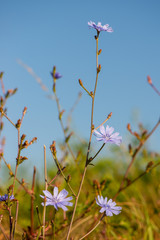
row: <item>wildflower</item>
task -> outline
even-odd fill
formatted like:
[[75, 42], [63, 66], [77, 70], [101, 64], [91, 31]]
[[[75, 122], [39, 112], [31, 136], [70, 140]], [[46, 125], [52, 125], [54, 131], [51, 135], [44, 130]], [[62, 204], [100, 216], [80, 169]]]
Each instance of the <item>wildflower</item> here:
[[[66, 211], [69, 210], [65, 207], [67, 206], [71, 206], [74, 204], [70, 202], [68, 202], [74, 198], [70, 197], [66, 198], [66, 197], [68, 194], [68, 193], [64, 188], [58, 195], [58, 188], [56, 187], [54, 187], [53, 194], [53, 196], [49, 191], [45, 190], [43, 192], [45, 196], [39, 195], [43, 198], [47, 197], [46, 198], [46, 206], [50, 205], [54, 206], [55, 209], [58, 210], [58, 207], [64, 209], [62, 210]], [[44, 203], [41, 204], [44, 206]]]
[[113, 32], [113, 30], [110, 26], [109, 28], [109, 24], [104, 24], [106, 25], [102, 26], [101, 22], [98, 22], [97, 26], [94, 22], [90, 21], [91, 22], [88, 22], [89, 27], [92, 28], [96, 29], [98, 32], [105, 31], [109, 32]]
[[109, 127], [107, 124], [106, 129], [105, 129], [104, 125], [100, 126], [100, 132], [99, 132], [96, 130], [94, 130], [94, 135], [98, 138], [95, 138], [99, 141], [104, 141], [104, 143], [111, 142], [109, 143], [115, 144], [119, 146], [122, 141], [122, 137], [117, 135], [119, 135], [119, 133], [117, 132], [113, 133], [114, 129], [113, 127]]
[[53, 76], [53, 72], [51, 72], [51, 76], [56, 79], [58, 79], [62, 77], [62, 76], [59, 72], [55, 72]]
[[111, 199], [107, 201], [107, 197], [103, 198], [103, 197], [98, 195], [97, 199], [96, 200], [97, 206], [98, 204], [101, 208], [102, 207], [100, 211], [101, 213], [106, 212], [106, 216], [113, 216], [113, 214], [117, 215], [122, 212], [121, 211], [122, 208], [118, 206], [116, 206], [116, 203], [111, 201], [113, 200]]
[[[0, 196], [0, 201], [5, 201], [6, 202], [8, 200], [8, 194], [3, 195], [5, 196]], [[9, 198], [11, 200], [15, 199], [14, 198], [14, 195], [11, 195]]]

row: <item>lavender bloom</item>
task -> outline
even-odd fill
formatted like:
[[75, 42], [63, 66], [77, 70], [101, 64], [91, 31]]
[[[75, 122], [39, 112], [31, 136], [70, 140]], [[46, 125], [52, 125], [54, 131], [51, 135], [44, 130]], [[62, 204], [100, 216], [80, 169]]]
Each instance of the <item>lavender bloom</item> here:
[[106, 25], [102, 26], [101, 22], [98, 22], [97, 26], [94, 22], [90, 21], [91, 22], [88, 22], [89, 27], [92, 28], [96, 29], [98, 32], [105, 31], [109, 32], [113, 32], [113, 30], [110, 26], [109, 28], [109, 24], [104, 24]]
[[53, 77], [53, 72], [51, 72], [51, 76], [56, 79], [58, 79], [62, 77], [62, 76], [59, 72], [55, 72], [55, 73]]
[[122, 141], [122, 137], [117, 135], [119, 135], [119, 133], [117, 132], [113, 133], [114, 129], [113, 127], [109, 127], [107, 124], [106, 129], [105, 129], [104, 125], [100, 126], [100, 132], [99, 132], [96, 130], [94, 130], [94, 135], [98, 138], [95, 138], [99, 141], [104, 141], [104, 143], [111, 142], [109, 143], [115, 144], [119, 146]]
[[[3, 195], [5, 196], [0, 196], [0, 201], [5, 201], [6, 202], [8, 200], [8, 194]], [[11, 200], [15, 199], [14, 198], [14, 195], [11, 195], [9, 198]]]
[[[46, 206], [50, 205], [54, 206], [55, 209], [58, 210], [58, 207], [64, 209], [62, 210], [66, 211], [69, 210], [65, 207], [67, 206], [71, 206], [74, 204], [70, 202], [68, 202], [74, 198], [70, 197], [66, 198], [66, 197], [68, 194], [68, 193], [64, 188], [58, 195], [58, 188], [56, 187], [54, 187], [53, 194], [53, 196], [49, 191], [45, 190], [43, 192], [45, 196], [39, 195], [43, 198], [47, 197], [46, 198]], [[44, 207], [44, 203], [40, 203], [43, 205]]]
[[103, 198], [103, 197], [98, 195], [98, 196], [96, 200], [97, 206], [98, 204], [101, 208], [102, 207], [100, 211], [101, 213], [106, 212], [106, 216], [113, 216], [113, 214], [117, 215], [122, 212], [121, 211], [122, 208], [118, 206], [117, 207], [115, 202], [112, 202], [112, 199], [108, 200], [108, 203], [107, 201], [107, 197]]

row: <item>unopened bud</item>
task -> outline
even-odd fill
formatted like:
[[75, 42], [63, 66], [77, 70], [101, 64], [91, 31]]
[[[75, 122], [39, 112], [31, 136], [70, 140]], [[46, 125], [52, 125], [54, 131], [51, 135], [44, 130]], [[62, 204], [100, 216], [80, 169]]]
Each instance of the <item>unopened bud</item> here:
[[50, 146], [50, 149], [54, 157], [56, 157], [56, 142], [54, 140]]
[[71, 181], [71, 175], [68, 175], [67, 178], [67, 183]]
[[0, 124], [0, 131], [4, 130], [3, 129], [4, 123], [2, 121]]
[[15, 125], [17, 129], [20, 128], [21, 124], [21, 119], [19, 119], [16, 124], [17, 125]]
[[107, 118], [110, 119], [112, 115], [112, 111], [108, 116]]
[[128, 145], [129, 154], [132, 155], [132, 153], [133, 153], [131, 144]]
[[80, 86], [83, 86], [83, 84], [81, 80], [82, 79], [77, 80], [79, 81]]
[[2, 78], [4, 73], [5, 72], [0, 72], [0, 78]]
[[62, 116], [65, 111], [66, 110], [62, 110], [59, 114], [59, 120], [63, 119], [62, 118]]
[[0, 98], [0, 105], [3, 106], [3, 102], [4, 102], [2, 95]]
[[153, 161], [151, 161], [147, 164], [146, 168], [146, 172], [149, 172], [153, 164], [154, 164]]
[[21, 141], [23, 141], [25, 139], [26, 135], [24, 133], [21, 137]]
[[56, 90], [56, 84], [54, 82], [53, 87], [53, 91], [55, 94]]
[[127, 125], [127, 130], [130, 131], [131, 131], [131, 127], [129, 123]]
[[35, 137], [30, 141], [29, 145], [33, 144], [36, 140], [37, 142], [37, 137]]
[[23, 114], [24, 116], [26, 114], [27, 108], [28, 107], [24, 107]]
[[72, 135], [73, 135], [73, 132], [72, 132], [66, 137], [65, 142], [67, 143]]
[[100, 63], [97, 69], [97, 73], [99, 73], [101, 70], [101, 65]]
[[150, 76], [147, 76], [147, 80], [149, 84], [152, 84], [152, 81]]
[[101, 54], [102, 50], [103, 49], [99, 49], [98, 54], [99, 56]]
[[0, 112], [3, 113], [3, 109], [4, 108], [0, 107]]

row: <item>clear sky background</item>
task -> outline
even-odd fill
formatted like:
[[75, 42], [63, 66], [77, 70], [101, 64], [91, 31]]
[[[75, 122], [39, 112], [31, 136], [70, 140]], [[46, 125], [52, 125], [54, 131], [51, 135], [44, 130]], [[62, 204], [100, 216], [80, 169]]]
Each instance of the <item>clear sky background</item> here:
[[[77, 82], [80, 77], [89, 91], [93, 90], [96, 73], [95, 38], [96, 30], [88, 28], [87, 22], [91, 20], [95, 22], [101, 21], [103, 25], [107, 23], [114, 29], [113, 33], [101, 32], [98, 46], [103, 50], [98, 59], [102, 66], [102, 70], [100, 74], [95, 102], [94, 124], [96, 126], [103, 122], [109, 113], [113, 112], [112, 118], [107, 123], [122, 135], [124, 144], [128, 143], [126, 125], [130, 122], [134, 130], [138, 130], [137, 123], [142, 121], [150, 131], [159, 119], [159, 106], [160, 98], [147, 83], [147, 75], [150, 75], [155, 85], [160, 89], [160, 0], [126, 0], [76, 1], [52, 0], [42, 1], [38, 0], [30, 1], [7, 1], [1, 0], [0, 27], [0, 70], [5, 72], [3, 80], [6, 89], [18, 87], [18, 93], [7, 101], [8, 115], [14, 123], [20, 118], [23, 109], [26, 105], [28, 110], [23, 123], [21, 133], [25, 133], [29, 141], [36, 136], [39, 140], [27, 150], [31, 165], [41, 165], [43, 158], [43, 144], [47, 146], [47, 156], [51, 158], [49, 147], [53, 140], [60, 141], [63, 137], [58, 118], [56, 105], [55, 101], [47, 98], [47, 94], [52, 94], [52, 79], [50, 75], [53, 65], [57, 65], [57, 70], [64, 76], [57, 81], [57, 91], [62, 108], [66, 110], [65, 117], [75, 101], [79, 92], [82, 91], [83, 95], [73, 114], [73, 129], [82, 137], [88, 140], [90, 129], [90, 121], [91, 99], [81, 88]], [[8, 162], [14, 162], [17, 154], [17, 132], [9, 122], [5, 120], [4, 134], [6, 138], [5, 157]], [[48, 93], [43, 91], [35, 79], [17, 61], [21, 61], [31, 67], [49, 89]], [[151, 150], [159, 151], [160, 129], [158, 129], [151, 138], [148, 144]]]

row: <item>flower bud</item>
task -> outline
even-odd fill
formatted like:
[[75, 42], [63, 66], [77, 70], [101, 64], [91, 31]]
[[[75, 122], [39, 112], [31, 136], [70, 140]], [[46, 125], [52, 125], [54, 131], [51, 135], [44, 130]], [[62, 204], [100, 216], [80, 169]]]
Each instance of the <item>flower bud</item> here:
[[148, 83], [151, 84], [152, 84], [152, 80], [151, 80], [150, 76], [147, 76]]
[[103, 49], [99, 49], [98, 54], [99, 56], [101, 54], [102, 50]]
[[101, 65], [100, 63], [97, 69], [97, 73], [99, 73], [101, 70]]
[[62, 110], [59, 114], [59, 120], [63, 119], [62, 118], [62, 116], [65, 111], [66, 110]]
[[82, 79], [77, 80], [79, 81], [80, 86], [83, 86], [83, 84], [81, 80]]
[[131, 131], [131, 127], [129, 123], [127, 125], [127, 130], [130, 131]]
[[15, 125], [17, 129], [20, 128], [21, 124], [21, 119], [19, 119], [16, 124], [17, 125]]
[[2, 78], [4, 73], [5, 72], [0, 72], [0, 78]]

